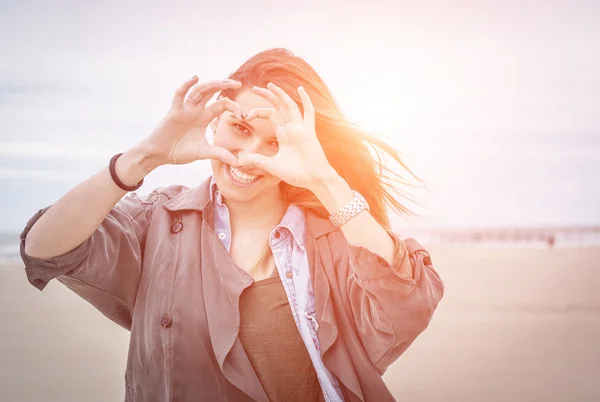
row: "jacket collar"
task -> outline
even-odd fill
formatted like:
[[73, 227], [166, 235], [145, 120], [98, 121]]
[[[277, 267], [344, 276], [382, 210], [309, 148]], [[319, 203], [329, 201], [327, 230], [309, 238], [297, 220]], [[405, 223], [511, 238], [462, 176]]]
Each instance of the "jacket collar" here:
[[[203, 212], [212, 200], [212, 196], [211, 192], [213, 180], [212, 175], [193, 188], [187, 188], [163, 204], [164, 208], [172, 212], [176, 212], [188, 210]], [[320, 237], [328, 234], [338, 229], [330, 220], [319, 216], [310, 211], [305, 210], [306, 222], [306, 229], [310, 236], [316, 239]]]
[[185, 189], [163, 204], [164, 208], [172, 212], [177, 212], [187, 210], [194, 210], [202, 213], [210, 201], [210, 195], [209, 193], [211, 176], [195, 187], [191, 188], [185, 188]]

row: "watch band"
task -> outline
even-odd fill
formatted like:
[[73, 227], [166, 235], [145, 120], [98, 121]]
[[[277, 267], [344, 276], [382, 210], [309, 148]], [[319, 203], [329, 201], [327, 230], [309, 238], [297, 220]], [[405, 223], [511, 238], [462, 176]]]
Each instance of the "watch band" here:
[[370, 211], [369, 205], [362, 195], [358, 191], [352, 190], [354, 197], [351, 202], [350, 202], [341, 209], [333, 214], [329, 216], [330, 221], [336, 226], [340, 227], [362, 211], [365, 210]]

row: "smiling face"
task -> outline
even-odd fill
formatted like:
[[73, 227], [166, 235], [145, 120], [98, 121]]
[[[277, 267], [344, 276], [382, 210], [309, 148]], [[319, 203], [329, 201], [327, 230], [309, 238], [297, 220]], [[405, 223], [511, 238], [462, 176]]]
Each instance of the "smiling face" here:
[[[218, 117], [217, 127], [214, 137], [214, 145], [222, 147], [230, 151], [236, 157], [252, 153], [256, 153], [271, 157], [277, 153], [278, 145], [274, 130], [269, 120], [258, 118], [250, 122], [240, 121], [231, 113], [227, 111]], [[282, 180], [258, 168], [246, 168], [236, 169], [219, 160], [212, 160], [211, 164], [214, 177], [218, 187], [226, 201], [243, 203], [263, 198], [274, 199], [281, 199], [279, 184]], [[248, 90], [244, 90], [238, 94], [234, 101], [240, 105], [243, 114], [248, 114], [253, 108], [272, 108], [276, 107], [264, 98]], [[273, 205], [268, 202], [264, 205]]]

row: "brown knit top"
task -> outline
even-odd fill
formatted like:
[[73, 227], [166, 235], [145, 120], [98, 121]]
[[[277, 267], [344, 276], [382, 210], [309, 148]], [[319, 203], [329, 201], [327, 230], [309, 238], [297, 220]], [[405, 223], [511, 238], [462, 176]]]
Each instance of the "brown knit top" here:
[[287, 297], [277, 271], [275, 269], [273, 276], [255, 282], [241, 293], [240, 300], [240, 325], [239, 338], [245, 349], [249, 359], [270, 401], [324, 401], [320, 384], [310, 357], [295, 323]]

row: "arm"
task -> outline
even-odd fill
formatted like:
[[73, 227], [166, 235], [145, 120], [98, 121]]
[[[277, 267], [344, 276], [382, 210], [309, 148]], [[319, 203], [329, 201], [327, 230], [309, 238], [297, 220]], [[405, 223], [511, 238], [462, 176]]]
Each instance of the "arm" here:
[[[69, 191], [53, 205], [39, 211], [29, 221], [21, 234], [21, 253], [28, 281], [42, 291], [49, 281], [56, 278], [111, 319], [126, 328], [130, 328], [141, 273], [146, 237], [156, 202], [169, 196], [162, 191], [156, 190], [144, 199], [133, 193], [124, 198], [125, 192], [114, 183], [107, 167]], [[119, 157], [115, 166], [116, 174], [125, 185], [134, 185], [158, 166], [166, 164], [185, 164], [198, 160], [212, 158], [235, 164], [235, 158], [227, 150], [210, 145], [203, 134], [209, 122], [225, 110], [241, 115], [240, 106], [226, 97], [208, 106], [199, 101], [227, 88], [239, 88], [241, 83], [228, 80], [196, 85], [199, 77], [195, 76], [178, 86], [171, 107], [151, 135]]]
[[[115, 205], [126, 193], [113, 182], [107, 167], [70, 190], [54, 204], [45, 211], [28, 233], [24, 251], [28, 256], [43, 259], [47, 259], [67, 253], [81, 244], [97, 230], [101, 223]], [[133, 185], [137, 183], [153, 170], [153, 164], [147, 153], [139, 146], [126, 151], [117, 161], [115, 167], [118, 177], [127, 185]]]
[[[428, 325], [439, 302], [443, 296], [444, 286], [433, 266], [428, 252], [414, 239], [403, 240], [395, 233], [387, 232], [367, 211], [363, 211], [337, 230], [328, 235], [329, 245], [332, 251], [340, 285], [346, 289], [347, 295], [346, 301], [349, 305], [359, 337], [371, 361], [381, 374], [404, 352]], [[332, 214], [344, 206], [354, 197], [347, 183], [336, 174], [332, 174], [315, 183], [312, 187], [314, 193]]]
[[[397, 250], [396, 243], [393, 238], [375, 219], [368, 211], [363, 211], [341, 227], [341, 230], [349, 244], [358, 247], [363, 247], [383, 257], [389, 264], [393, 264], [398, 252], [403, 250]], [[329, 173], [320, 176], [313, 183], [310, 188], [331, 215], [342, 208], [353, 199], [352, 191], [347, 182], [332, 169]], [[407, 259], [401, 258], [395, 266], [400, 276], [408, 279], [413, 277], [412, 269]], [[404, 248], [400, 243], [399, 247]]]
[[[438, 305], [444, 294], [444, 284], [433, 266], [429, 253], [415, 240], [410, 238], [403, 240], [396, 234], [392, 233], [395, 251], [394, 266], [365, 247], [349, 245], [340, 229], [326, 235], [330, 255], [333, 257], [333, 272], [329, 273], [330, 280], [336, 282], [341, 292], [345, 309], [351, 317], [358, 336], [369, 358], [381, 375], [414, 341], [428, 326]], [[414, 274], [409, 280], [398, 273], [398, 267], [409, 264]]]
[[[109, 172], [105, 169], [68, 192], [58, 203], [37, 212], [29, 221], [21, 234], [21, 256], [25, 265], [25, 272], [30, 283], [41, 291], [54, 278], [90, 303], [107, 317], [127, 329], [130, 327], [139, 281], [141, 277], [143, 249], [153, 205], [158, 198], [155, 191], [144, 200], [133, 193], [113, 204], [111, 197], [116, 197], [125, 192], [112, 183]], [[137, 150], [122, 154], [127, 157], [115, 167], [127, 178], [130, 172], [141, 171], [141, 165], [127, 162], [138, 157]], [[136, 177], [131, 182], [139, 181]]]
[[79, 296], [91, 304], [108, 318], [127, 329], [130, 328], [137, 292], [142, 270], [142, 259], [144, 252], [146, 236], [154, 204], [158, 199], [154, 191], [145, 200], [133, 193], [125, 197], [114, 206], [95, 231], [77, 247], [61, 255], [48, 258], [38, 258], [28, 255], [25, 250], [29, 232], [51, 207], [40, 210], [29, 220], [21, 235], [21, 256], [25, 266], [25, 270], [28, 281], [39, 290], [43, 290], [51, 280], [55, 278]]
[[[199, 101], [204, 98], [209, 98], [218, 91], [228, 88], [239, 88], [241, 83], [230, 80], [210, 82], [198, 85], [198, 77], [194, 76], [179, 86], [175, 92], [172, 105], [166, 116], [162, 119], [149, 137], [119, 157], [115, 167], [117, 175], [125, 185], [135, 185], [158, 166], [166, 164], [185, 164], [204, 159], [220, 159], [235, 166], [235, 158], [230, 152], [222, 148], [211, 146], [203, 135], [209, 122], [226, 110], [239, 116], [241, 112], [239, 105], [229, 99], [224, 98], [208, 106]], [[127, 193], [113, 183], [107, 167], [94, 176], [78, 185], [66, 194], [43, 215], [29, 233], [25, 252], [31, 256], [46, 258], [57, 256], [75, 248], [92, 234], [115, 205]]]

